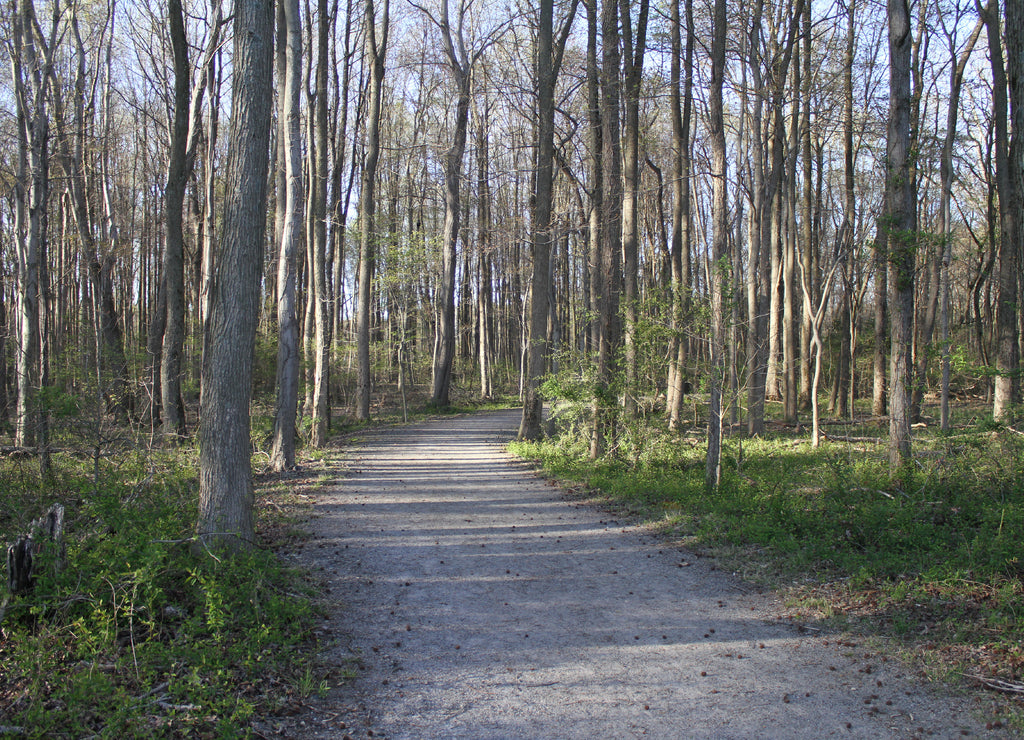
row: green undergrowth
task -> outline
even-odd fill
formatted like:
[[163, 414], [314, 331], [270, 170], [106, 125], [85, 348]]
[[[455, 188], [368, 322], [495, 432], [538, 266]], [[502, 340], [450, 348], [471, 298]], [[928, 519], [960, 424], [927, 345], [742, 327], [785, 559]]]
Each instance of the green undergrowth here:
[[594, 462], [588, 458], [587, 435], [574, 428], [541, 443], [513, 443], [513, 452], [539, 463], [549, 476], [572, 483], [645, 521], [688, 548], [717, 558], [723, 565], [749, 579], [788, 592], [793, 617], [828, 621], [846, 628], [877, 630], [902, 641], [913, 651], [958, 672], [1020, 684], [1024, 676], [1024, 435], [988, 424], [976, 424], [945, 436], [926, 429], [915, 434], [913, 467], [894, 477], [889, 470], [882, 430], [869, 424], [844, 429], [842, 435], [855, 441], [810, 446], [806, 434], [780, 428], [763, 438], [728, 437], [724, 443], [722, 485], [713, 495], [704, 491], [705, 445], [700, 433], [671, 434], [654, 423], [637, 423], [616, 440], [611, 454]]
[[[41, 481], [25, 461], [0, 464], [0, 540], [11, 541], [55, 501], [66, 505], [66, 555], [60, 560], [53, 548], [45, 552], [37, 580], [30, 593], [12, 597], [0, 586], [0, 602], [8, 601], [0, 629], [0, 726], [20, 728], [25, 737], [232, 737], [249, 735], [250, 720], [258, 713], [271, 714], [315, 688], [302, 648], [310, 638], [315, 613], [306, 579], [264, 548], [233, 558], [192, 555], [189, 545], [197, 507], [197, 483], [193, 453], [184, 449], [171, 452], [154, 451], [134, 459], [125, 453], [97, 479], [94, 468], [57, 456], [52, 477]], [[264, 520], [280, 515], [261, 513]]]

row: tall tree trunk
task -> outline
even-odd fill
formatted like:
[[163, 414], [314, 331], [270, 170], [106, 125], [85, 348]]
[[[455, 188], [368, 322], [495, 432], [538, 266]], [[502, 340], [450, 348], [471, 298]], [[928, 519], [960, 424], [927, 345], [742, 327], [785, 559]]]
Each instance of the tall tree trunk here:
[[[604, 277], [601, 265], [603, 234], [604, 191], [603, 138], [602, 112], [600, 98], [600, 72], [597, 59], [599, 16], [599, 0], [585, 0], [588, 24], [587, 71], [587, 88], [589, 135], [589, 151], [591, 174], [588, 239], [588, 257], [590, 269], [590, 311], [589, 342], [592, 358], [599, 356], [602, 330], [600, 319], [604, 289]], [[604, 437], [601, 429], [603, 400], [598, 393], [592, 402], [592, 420], [590, 457], [595, 460], [604, 453]]]
[[711, 139], [713, 188], [712, 219], [713, 226], [712, 243], [712, 264], [710, 272], [711, 322], [711, 353], [710, 358], [708, 440], [705, 477], [705, 488], [710, 492], [716, 491], [721, 481], [722, 406], [722, 390], [724, 370], [724, 345], [725, 333], [723, 303], [723, 295], [727, 287], [728, 214], [726, 142], [723, 111], [723, 84], [725, 71], [726, 21], [726, 0], [715, 0], [711, 50], [711, 75], [709, 99], [709, 134]]
[[565, 46], [578, 2], [573, 0], [567, 19], [556, 43], [554, 37], [553, 0], [540, 0], [538, 35], [536, 50], [537, 98], [537, 119], [535, 153], [533, 234], [532, 239], [532, 268], [528, 356], [523, 409], [519, 433], [521, 439], [535, 440], [540, 438], [543, 413], [543, 400], [539, 393], [540, 383], [546, 368], [549, 354], [548, 322], [551, 311], [551, 252], [555, 237], [552, 222], [552, 204], [553, 198], [555, 86]]
[[478, 344], [478, 360], [480, 376], [480, 400], [489, 400], [492, 395], [492, 381], [491, 322], [492, 310], [491, 299], [493, 287], [491, 263], [491, 210], [490, 165], [487, 122], [489, 118], [490, 104], [486, 97], [483, 103], [484, 113], [478, 122], [477, 133], [477, 179], [478, 201], [477, 209], [478, 245], [478, 285], [476, 305]]
[[911, 452], [910, 407], [911, 353], [913, 340], [915, 255], [918, 239], [910, 160], [911, 56], [912, 39], [909, 9], [906, 0], [888, 0], [888, 17], [890, 64], [890, 105], [887, 140], [887, 228], [890, 295], [891, 339], [890, 380], [891, 384], [889, 458], [891, 468], [895, 470], [909, 463]]
[[328, 143], [328, 61], [331, 21], [327, 0], [318, 0], [318, 37], [315, 81], [316, 89], [315, 122], [315, 162], [311, 161], [314, 211], [312, 215], [314, 240], [310, 267], [312, 278], [309, 300], [313, 301], [313, 312], [315, 332], [313, 389], [310, 442], [313, 447], [321, 447], [326, 444], [330, 418], [329, 395], [329, 299], [326, 276], [327, 241]]
[[[856, 7], [856, 0], [850, 0], [847, 12], [847, 34], [843, 76], [844, 83], [844, 127], [843, 131], [844, 153], [844, 206], [842, 228], [842, 250], [840, 272], [844, 292], [841, 328], [845, 332], [850, 319], [849, 303], [850, 283], [847, 266], [853, 255], [856, 225], [855, 171], [856, 157], [853, 136], [854, 117], [853, 100], [853, 69], [856, 47], [855, 21]], [[841, 350], [840, 368], [838, 375], [840, 379], [850, 366], [850, 350]], [[845, 390], [841, 381], [837, 396], [845, 396]], [[841, 403], [840, 417], [845, 417], [845, 403]], [[849, 344], [845, 336], [841, 345], [848, 348]]]
[[[947, 112], [947, 123], [941, 156], [940, 169], [941, 187], [939, 217], [939, 232], [942, 242], [940, 286], [941, 358], [941, 396], [940, 425], [943, 433], [951, 430], [949, 402], [951, 346], [950, 341], [950, 271], [953, 241], [951, 212], [952, 188], [954, 178], [953, 151], [956, 136], [960, 97], [965, 69], [983, 26], [983, 22], [979, 20], [961, 53], [957, 64], [951, 68], [950, 91]], [[951, 58], [956, 56], [955, 31], [947, 31]]]
[[302, 165], [302, 137], [300, 113], [302, 40], [299, 0], [280, 0], [277, 11], [278, 39], [277, 64], [279, 83], [278, 149], [283, 170], [279, 175], [284, 188], [279, 188], [277, 208], [282, 218], [278, 257], [277, 286], [278, 353], [277, 360], [277, 396], [270, 466], [277, 472], [295, 467], [296, 433], [299, 375], [299, 330], [296, 295], [298, 254], [302, 239], [304, 195]]
[[614, 409], [617, 404], [610, 398], [609, 389], [616, 369], [615, 354], [620, 340], [619, 311], [622, 276], [621, 260], [622, 180], [620, 122], [620, 75], [621, 63], [618, 7], [616, 0], [603, 0], [601, 8], [601, 31], [602, 63], [600, 74], [603, 186], [600, 236], [600, 292], [597, 297], [599, 308], [597, 315], [597, 351], [595, 419], [591, 449], [592, 458], [603, 452], [608, 435], [614, 432]]
[[771, 205], [767, 195], [765, 151], [761, 145], [763, 120], [764, 96], [760, 91], [765, 83], [761, 72], [760, 43], [760, 29], [764, 0], [755, 0], [751, 19], [748, 49], [748, 64], [753, 78], [753, 87], [757, 91], [751, 116], [751, 130], [758, 140], [754, 150], [753, 175], [747, 265], [747, 315], [748, 319], [746, 351], [748, 386], [747, 413], [748, 434], [753, 437], [764, 432], [764, 422], [766, 353], [764, 340], [766, 335], [768, 303], [762, 265], [764, 251], [763, 226], [767, 221], [765, 210]]
[[222, 249], [211, 287], [210, 315], [206, 329], [201, 394], [199, 514], [196, 529], [198, 547], [231, 550], [247, 549], [254, 544], [253, 487], [251, 472], [250, 405], [253, 354], [260, 302], [259, 293], [263, 263], [270, 119], [270, 107], [265, 101], [272, 82], [273, 50], [273, 3], [269, 0], [236, 0], [234, 13], [233, 94], [225, 185]]
[[682, 83], [682, 97], [680, 101], [680, 82], [681, 24], [679, 14], [679, 0], [672, 1], [672, 42], [670, 102], [673, 137], [673, 196], [671, 257], [672, 279], [672, 317], [673, 337], [670, 349], [670, 367], [667, 403], [670, 429], [678, 429], [686, 378], [687, 339], [685, 334], [690, 306], [690, 290], [691, 207], [690, 200], [691, 134], [694, 33], [692, 0], [685, 0], [686, 39], [684, 68], [686, 73]]
[[12, 72], [19, 128], [18, 176], [15, 184], [18, 275], [18, 329], [19, 339], [16, 363], [17, 400], [15, 431], [15, 445], [22, 446], [46, 442], [39, 430], [43, 416], [36, 407], [35, 397], [39, 381], [41, 325], [41, 260], [46, 233], [49, 186], [48, 156], [49, 116], [46, 104], [46, 85], [49, 63], [47, 51], [35, 33], [36, 19], [33, 0], [19, 0], [13, 19]]
[[165, 193], [165, 241], [163, 275], [166, 286], [167, 312], [161, 356], [162, 430], [165, 437], [172, 439], [184, 435], [186, 429], [184, 408], [181, 392], [182, 361], [185, 327], [183, 206], [188, 175], [186, 160], [189, 119], [190, 67], [181, 0], [169, 0], [168, 7], [169, 30], [174, 59], [174, 105], [171, 126], [171, 137]]
[[[801, 29], [803, 46], [801, 152], [803, 167], [802, 216], [802, 235], [801, 268], [808, 277], [812, 291], [811, 304], [815, 302], [813, 291], [816, 282], [813, 275], [816, 247], [814, 236], [813, 215], [814, 194], [812, 149], [811, 142], [811, 99], [813, 70], [811, 57], [812, 9], [810, 4], [805, 4]], [[810, 408], [812, 321], [810, 311], [804, 309], [801, 313], [800, 350], [800, 397], [802, 408]]]
[[370, 400], [372, 381], [369, 352], [372, 269], [374, 260], [375, 218], [375, 194], [380, 148], [380, 119], [389, 25], [389, 0], [384, 0], [382, 26], [379, 37], [373, 0], [365, 0], [364, 15], [366, 25], [365, 62], [371, 71], [368, 103], [369, 117], [366, 130], [366, 143], [359, 208], [360, 255], [358, 279], [358, 303], [356, 318], [358, 380], [356, 406], [357, 419], [366, 421], [370, 418]]
[[[1017, 199], [1017, 179], [1011, 155], [1007, 72], [1004, 63], [1000, 29], [999, 6], [998, 0], [990, 0], [981, 13], [988, 29], [989, 52], [993, 74], [993, 117], [995, 132], [996, 181], [999, 198], [999, 242], [996, 280], [998, 288], [996, 303], [996, 369], [993, 398], [993, 418], [1012, 424], [1012, 404], [1016, 403], [1018, 389], [1017, 374], [1019, 362], [1019, 349], [1017, 339], [1017, 292], [1018, 238], [1020, 205]], [[1020, 19], [1007, 2], [1007, 60], [1011, 58], [1009, 40], [1021, 29], [1011, 28], [1010, 21]], [[1021, 132], [1014, 128], [1013, 133], [1017, 148], [1013, 153], [1019, 157]], [[1011, 60], [1018, 73], [1015, 86], [1019, 88], [1019, 60]]]
[[[440, 313], [438, 328], [438, 350], [434, 360], [431, 404], [440, 407], [449, 406], [456, 341], [456, 317], [455, 294], [457, 251], [461, 213], [461, 179], [463, 160], [467, 138], [472, 63], [469, 58], [462, 38], [453, 39], [448, 10], [448, 0], [442, 0], [442, 14], [439, 21], [444, 49], [456, 92], [453, 138], [451, 146], [446, 154], [444, 167], [445, 185], [444, 197], [445, 211], [442, 235], [442, 273], [439, 289]], [[462, 7], [459, 14], [458, 32], [463, 30], [462, 19], [466, 9]]]
[[[787, 423], [795, 423], [797, 419], [798, 396], [797, 375], [798, 350], [796, 328], [795, 278], [797, 254], [797, 167], [800, 135], [798, 110], [800, 106], [796, 103], [791, 116], [789, 150], [789, 178], [786, 189], [785, 206], [786, 235], [783, 245], [784, 251], [782, 267], [783, 307], [782, 339], [783, 351], [783, 397], [784, 419]], [[796, 57], [793, 66], [793, 84], [795, 90], [799, 90], [801, 67], [799, 58], [800, 46], [795, 51]]]
[[[1008, 85], [1009, 89], [1011, 124], [1013, 135], [1009, 148], [1009, 177], [1012, 187], [1010, 203], [1011, 207], [1009, 232], [1013, 240], [1009, 251], [1013, 254], [1014, 258], [1007, 270], [1007, 281], [1011, 280], [1015, 271], [1020, 278], [1020, 260], [1024, 258], [1024, 10], [1019, 2], [1009, 2], [1005, 4]], [[1009, 404], [996, 417], [1010, 422], [1014, 421], [1012, 405], [1020, 400], [1020, 347], [1009, 348], [1010, 338], [1015, 345], [1018, 340], [1018, 329], [1014, 319], [1013, 328], [1001, 329], [1001, 353], [1005, 340], [1006, 350], [1000, 369], [1010, 377]], [[1019, 287], [1011, 291], [1007, 288], [1008, 295], [1006, 299], [1000, 298], [1002, 306], [1007, 313], [1006, 322], [1011, 323], [1010, 315], [1015, 307], [1024, 322], [1024, 309], [1017, 305], [1020, 297]]]
[[631, 10], [629, 0], [620, 0], [620, 9], [623, 43], [624, 89], [624, 122], [622, 140], [623, 185], [621, 235], [623, 263], [624, 341], [624, 416], [629, 419], [636, 414], [637, 374], [637, 327], [639, 307], [638, 272], [639, 213], [640, 165], [639, 152], [640, 130], [639, 115], [643, 66], [645, 54], [649, 0], [640, 0], [635, 43], [631, 26]]

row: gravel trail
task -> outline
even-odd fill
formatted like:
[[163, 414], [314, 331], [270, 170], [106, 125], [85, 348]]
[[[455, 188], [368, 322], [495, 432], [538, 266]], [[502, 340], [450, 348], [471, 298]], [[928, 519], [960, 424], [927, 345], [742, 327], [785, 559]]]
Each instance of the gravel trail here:
[[342, 664], [355, 652], [361, 666], [355, 681], [335, 689], [277, 732], [292, 737], [532, 739], [669, 738], [913, 738], [1010, 737], [1007, 730], [986, 731], [964, 697], [945, 696], [905, 675], [905, 668], [839, 636], [801, 630], [775, 620], [772, 601], [707, 563], [595, 508], [568, 500], [501, 449], [517, 429], [519, 412], [509, 411], [455, 417], [365, 433], [344, 483], [320, 490], [309, 526], [315, 536], [297, 556], [307, 565], [324, 569], [333, 602], [326, 630], [341, 639], [328, 658]]

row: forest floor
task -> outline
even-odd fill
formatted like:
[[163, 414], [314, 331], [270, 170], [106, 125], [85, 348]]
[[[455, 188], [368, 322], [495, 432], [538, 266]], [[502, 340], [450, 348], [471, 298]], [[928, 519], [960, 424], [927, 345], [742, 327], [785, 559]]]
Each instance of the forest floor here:
[[518, 426], [518, 410], [464, 415], [362, 432], [350, 456], [346, 476], [311, 490], [312, 514], [302, 526], [311, 534], [289, 556], [322, 577], [325, 599], [319, 660], [331, 670], [328, 683], [293, 716], [266, 718], [254, 726], [260, 736], [355, 738], [812, 738], [1013, 737], [1010, 729], [986, 730], [984, 699], [927, 683], [878, 643], [790, 620], [778, 595], [759, 591], [705, 559], [674, 547], [660, 535], [557, 488], [503, 450]]

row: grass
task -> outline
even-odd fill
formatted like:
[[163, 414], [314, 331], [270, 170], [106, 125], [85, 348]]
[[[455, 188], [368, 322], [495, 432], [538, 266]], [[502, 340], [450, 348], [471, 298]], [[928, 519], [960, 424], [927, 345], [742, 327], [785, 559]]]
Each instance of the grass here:
[[[1024, 435], [990, 424], [977, 409], [963, 409], [961, 426], [947, 436], [930, 429], [915, 430], [913, 466], [893, 477], [886, 462], [885, 431], [865, 420], [831, 433], [859, 441], [830, 443], [813, 450], [806, 434], [776, 424], [765, 438], [728, 437], [723, 448], [723, 484], [714, 495], [704, 490], [705, 453], [700, 431], [668, 433], [656, 418], [631, 424], [616, 440], [613, 454], [597, 461], [588, 460], [587, 439], [577, 424], [565, 423], [561, 435], [539, 443], [513, 443], [513, 451], [540, 464], [549, 476], [570, 482], [645, 521], [685, 547], [710, 556], [747, 579], [784, 591], [791, 617], [893, 638], [900, 650], [925, 664], [945, 666], [943, 671], [1024, 685], [1024, 505]], [[1018, 702], [1018, 724], [1024, 712]]]
[[287, 712], [306, 695], [324, 690], [324, 678], [309, 660], [315, 612], [314, 589], [307, 575], [290, 568], [270, 550], [270, 539], [279, 546], [300, 535], [289, 494], [264, 495], [258, 513], [264, 547], [232, 559], [195, 558], [188, 550], [198, 491], [194, 451], [181, 449], [140, 455], [124, 452], [109, 455], [102, 477], [95, 478], [92, 466], [68, 456], [55, 457], [54, 477], [41, 481], [29, 462], [5, 461], [0, 468], [0, 540], [11, 540], [55, 500], [66, 506], [66, 555], [60, 568], [52, 551], [31, 593], [13, 598], [0, 586], [0, 602], [10, 598], [0, 629], [0, 725], [19, 728], [29, 738], [126, 737], [243, 737], [250, 734], [253, 718]]

